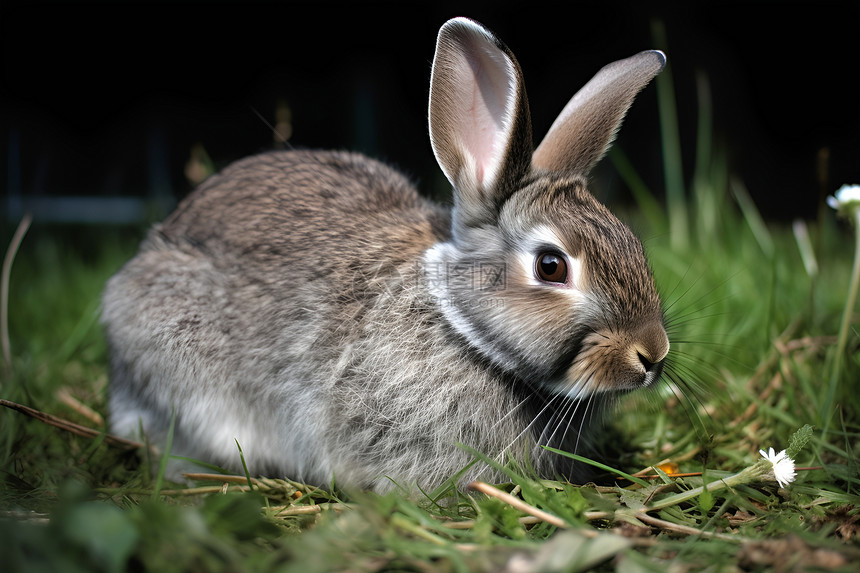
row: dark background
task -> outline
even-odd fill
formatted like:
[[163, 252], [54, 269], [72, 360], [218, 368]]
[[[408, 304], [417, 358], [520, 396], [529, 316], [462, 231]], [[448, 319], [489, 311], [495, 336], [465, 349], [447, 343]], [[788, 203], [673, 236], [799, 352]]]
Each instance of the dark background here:
[[[668, 39], [667, 52], [675, 85], [687, 181], [692, 177], [697, 117], [696, 72], [704, 72], [710, 80], [716, 143], [726, 151], [732, 172], [741, 178], [764, 214], [774, 220], [815, 216], [823, 197], [845, 183], [860, 182], [860, 2], [698, 2], [689, 6], [609, 2], [420, 2], [90, 3], [86, 5], [6, 1], [0, 4], [0, 139], [4, 192], [12, 196], [144, 196], [162, 192], [178, 199], [191, 189], [183, 171], [193, 144], [202, 144], [217, 166], [273, 146], [272, 132], [257, 113], [273, 124], [276, 102], [286, 100], [292, 112], [293, 146], [360, 149], [401, 167], [431, 193], [445, 187], [428, 143], [426, 113], [430, 68], [437, 29], [448, 17], [470, 15], [492, 29], [516, 53], [525, 75], [538, 140], [567, 101], [602, 65], [654, 46], [652, 21], [663, 21]], [[662, 195], [663, 182], [656, 91], [652, 85], [638, 98], [617, 141], [650, 187]], [[630, 199], [608, 160], [599, 167], [600, 197], [615, 202]], [[3, 200], [4, 219], [17, 216]]]

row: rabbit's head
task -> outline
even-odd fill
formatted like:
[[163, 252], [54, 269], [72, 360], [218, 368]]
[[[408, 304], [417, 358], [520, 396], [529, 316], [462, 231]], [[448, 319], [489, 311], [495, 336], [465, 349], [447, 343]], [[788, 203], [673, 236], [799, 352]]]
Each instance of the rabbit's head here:
[[636, 94], [665, 66], [665, 56], [659, 51], [644, 52], [605, 67], [569, 101], [538, 148], [533, 147], [529, 110], [520, 68], [511, 51], [488, 31], [471, 20], [460, 18], [447, 22], [440, 31], [433, 65], [429, 111], [431, 143], [439, 165], [455, 189], [451, 239], [426, 252], [423, 265], [432, 296], [454, 331], [494, 365], [550, 393], [580, 398], [608, 391], [630, 390], [652, 384], [659, 376], [669, 347], [660, 302], [640, 240], [587, 191], [585, 177], [606, 151]]

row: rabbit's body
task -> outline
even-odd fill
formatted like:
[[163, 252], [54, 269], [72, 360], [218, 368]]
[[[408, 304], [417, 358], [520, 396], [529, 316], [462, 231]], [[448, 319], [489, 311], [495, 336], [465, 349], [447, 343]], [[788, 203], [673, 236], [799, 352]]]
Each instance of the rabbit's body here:
[[[364, 156], [337, 152], [293, 151], [264, 154], [239, 161], [206, 181], [163, 223], [152, 230], [137, 256], [107, 284], [102, 317], [113, 357], [110, 406], [113, 431], [130, 436], [142, 428], [155, 443], [164, 443], [172, 415], [176, 415], [173, 453], [240, 469], [237, 440], [252, 472], [283, 475], [325, 485], [330, 481], [385, 491], [397, 483], [433, 486], [463, 468], [471, 458], [457, 442], [502, 460], [506, 452], [530, 461], [544, 476], [570, 472], [564, 458], [544, 451], [541, 444], [573, 450], [608, 396], [655, 382], [668, 347], [659, 302], [640, 242], [586, 191], [583, 175], [601, 155], [634, 95], [663, 64], [640, 54], [631, 86], [620, 88], [622, 103], [609, 119], [591, 114], [584, 129], [602, 133], [586, 146], [562, 136], [570, 127], [554, 128], [531, 158], [531, 135], [518, 67], [507, 49], [476, 24], [460, 19], [447, 23], [440, 35], [431, 94], [431, 137], [439, 163], [456, 188], [453, 211], [424, 200], [401, 174]], [[457, 124], [482, 133], [483, 114], [500, 114], [491, 120], [495, 141], [473, 140]], [[472, 108], [464, 122], [453, 114], [476, 92], [488, 97], [486, 110]], [[510, 75], [500, 94], [485, 94], [484, 72], [495, 90], [501, 82], [493, 74]], [[458, 94], [474, 62], [477, 91]], [[445, 62], [465, 57], [466, 67]], [[484, 62], [485, 54], [506, 67]], [[466, 478], [486, 470], [477, 465]]]
[[[513, 387], [504, 387], [480, 366], [481, 358], [448, 340], [457, 334], [438, 325], [443, 319], [433, 307], [418, 262], [426, 250], [449, 237], [450, 213], [422, 199], [402, 176], [383, 165], [355, 154], [290, 151], [260, 155], [243, 160], [207, 180], [168, 220], [151, 231], [138, 256], [107, 287], [103, 316], [110, 328], [114, 369], [110, 402], [115, 431], [133, 435], [143, 418], [145, 429], [163, 434], [169, 426], [172, 404], [183, 404], [176, 412], [174, 453], [217, 462], [234, 470], [240, 468], [236, 439], [254, 470], [325, 483], [333, 477], [345, 483], [367, 485], [387, 473], [402, 479], [439, 481], [467, 465], [467, 455], [451, 447], [456, 440], [492, 452], [513, 444], [525, 425]], [[272, 239], [263, 244], [248, 244], [248, 229]], [[459, 435], [449, 436], [449, 427], [456, 418]], [[508, 422], [486, 431], [513, 410]], [[478, 380], [462, 372], [482, 373]]]

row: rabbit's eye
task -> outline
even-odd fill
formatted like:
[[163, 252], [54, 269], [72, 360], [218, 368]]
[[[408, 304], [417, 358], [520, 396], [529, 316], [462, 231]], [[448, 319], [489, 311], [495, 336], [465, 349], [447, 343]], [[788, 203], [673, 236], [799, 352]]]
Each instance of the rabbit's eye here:
[[539, 278], [545, 282], [558, 283], [566, 283], [568, 271], [566, 260], [561, 256], [554, 253], [543, 253], [537, 256], [536, 265], [536, 272]]

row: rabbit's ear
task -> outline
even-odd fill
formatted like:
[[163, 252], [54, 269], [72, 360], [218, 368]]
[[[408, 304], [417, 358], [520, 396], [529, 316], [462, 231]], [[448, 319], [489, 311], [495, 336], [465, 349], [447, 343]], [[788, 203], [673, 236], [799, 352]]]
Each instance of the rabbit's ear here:
[[661, 51], [645, 51], [626, 59], [615, 62], [604, 67], [580, 90], [572, 98], [555, 121], [544, 139], [533, 154], [532, 163], [535, 168], [586, 174], [605, 154], [635, 97], [665, 66], [666, 57]]
[[529, 170], [532, 150], [531, 125], [521, 71], [512, 53], [491, 33], [475, 22], [464, 18], [456, 18], [445, 23], [439, 33], [432, 71], [429, 110], [429, 123], [431, 142], [437, 161], [455, 190], [455, 232], [463, 226], [475, 226], [494, 221], [498, 207], [513, 190], [519, 181]]

